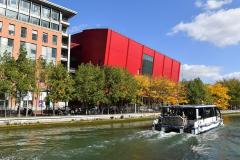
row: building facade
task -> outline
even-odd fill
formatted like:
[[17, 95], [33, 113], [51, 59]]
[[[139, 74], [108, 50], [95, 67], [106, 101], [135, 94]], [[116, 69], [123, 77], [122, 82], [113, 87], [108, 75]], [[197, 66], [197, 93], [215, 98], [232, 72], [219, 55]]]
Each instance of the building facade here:
[[[5, 52], [11, 53], [14, 58], [18, 57], [20, 47], [24, 47], [27, 52], [27, 57], [36, 60], [41, 57], [48, 62], [57, 63], [61, 63], [69, 69], [70, 65], [70, 48], [71, 36], [67, 32], [69, 25], [69, 19], [77, 14], [76, 12], [69, 9], [53, 3], [46, 0], [0, 0], [0, 53], [1, 57]], [[34, 98], [31, 93], [28, 98], [34, 106]], [[42, 99], [47, 95], [43, 92]]]
[[86, 63], [90, 62], [96, 65], [104, 66], [103, 65], [118, 67], [126, 69], [133, 75], [143, 74], [150, 75], [154, 77], [165, 77], [176, 82], [179, 81], [180, 73], [180, 68], [181, 64], [180, 62], [169, 57], [131, 39], [110, 29], [90, 29], [74, 35], [72, 35], [71, 54], [71, 68], [75, 68], [82, 63]]

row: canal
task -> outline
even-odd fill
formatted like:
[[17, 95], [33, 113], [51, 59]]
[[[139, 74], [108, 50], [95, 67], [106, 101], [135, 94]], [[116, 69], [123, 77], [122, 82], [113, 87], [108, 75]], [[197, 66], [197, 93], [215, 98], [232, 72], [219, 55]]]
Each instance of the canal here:
[[152, 160], [160, 160], [169, 159], [176, 160], [181, 159], [194, 160], [217, 159], [239, 159], [240, 155], [240, 116], [224, 116], [225, 125], [224, 126], [203, 134], [197, 136], [188, 134], [175, 134], [177, 133], [162, 134], [151, 131], [151, 121], [138, 122], [91, 126], [75, 126], [55, 127], [24, 129], [18, 129], [4, 130], [0, 131], [0, 159], [12, 160], [17, 159], [54, 160], [62, 160], [66, 159], [71, 160]]

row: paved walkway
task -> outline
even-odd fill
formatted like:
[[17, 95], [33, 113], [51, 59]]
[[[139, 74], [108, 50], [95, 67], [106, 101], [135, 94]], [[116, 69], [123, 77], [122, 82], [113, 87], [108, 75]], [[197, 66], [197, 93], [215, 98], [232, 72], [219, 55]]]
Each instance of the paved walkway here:
[[33, 117], [7, 118], [0, 118], [0, 126], [13, 125], [20, 125], [39, 124], [45, 124], [60, 123], [76, 121], [88, 121], [101, 120], [120, 119], [142, 118], [153, 118], [158, 117], [160, 113], [139, 113], [135, 114], [124, 114], [106, 115], [90, 115], [72, 116], [60, 116], [42, 117]]
[[231, 114], [240, 113], [240, 110], [224, 110], [220, 112], [223, 114]]

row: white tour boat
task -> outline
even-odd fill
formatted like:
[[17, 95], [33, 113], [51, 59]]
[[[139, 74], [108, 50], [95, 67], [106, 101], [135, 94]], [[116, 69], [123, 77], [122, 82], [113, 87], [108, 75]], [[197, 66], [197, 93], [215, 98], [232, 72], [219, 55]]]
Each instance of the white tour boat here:
[[223, 125], [223, 121], [222, 116], [220, 111], [216, 106], [212, 105], [201, 105], [197, 106], [191, 105], [186, 105], [182, 106], [179, 106], [163, 107], [161, 116], [153, 122], [153, 129], [166, 132], [171, 132], [173, 131], [183, 133], [183, 132], [195, 134], [199, 134], [207, 131], [217, 127]]

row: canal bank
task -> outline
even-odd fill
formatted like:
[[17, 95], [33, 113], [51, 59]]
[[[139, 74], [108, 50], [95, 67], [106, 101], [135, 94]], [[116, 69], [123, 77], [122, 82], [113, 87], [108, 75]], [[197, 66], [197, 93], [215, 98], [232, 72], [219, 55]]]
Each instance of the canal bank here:
[[161, 114], [159, 113], [138, 113], [136, 114], [124, 114], [104, 115], [91, 115], [71, 116], [61, 116], [41, 117], [30, 117], [4, 118], [0, 118], [0, 127], [6, 127], [13, 126], [11, 127], [19, 126], [23, 126], [44, 125], [63, 125], [72, 123], [73, 124], [77, 124], [81, 123], [84, 124], [88, 124], [95, 123], [93, 124], [102, 123], [113, 123], [126, 121], [127, 122], [136, 121], [140, 121], [148, 119], [152, 119], [156, 118]]
[[[61, 116], [41, 117], [24, 117], [4, 118], [0, 118], [0, 126], [1, 128], [16, 127], [35, 126], [39, 127], [41, 126], [46, 127], [46, 125], [49, 126], [55, 126], [72, 125], [76, 124], [77, 125], [81, 124], [82, 125], [88, 125], [113, 123], [132, 122], [140, 121], [151, 120], [158, 117], [161, 113], [139, 113], [135, 114], [120, 114], [100, 115], [90, 115], [70, 116]], [[240, 110], [226, 110], [221, 112], [223, 115], [236, 114], [240, 114]]]
[[232, 114], [240, 114], [240, 110], [223, 110], [225, 111], [221, 111], [221, 112], [223, 115]]

